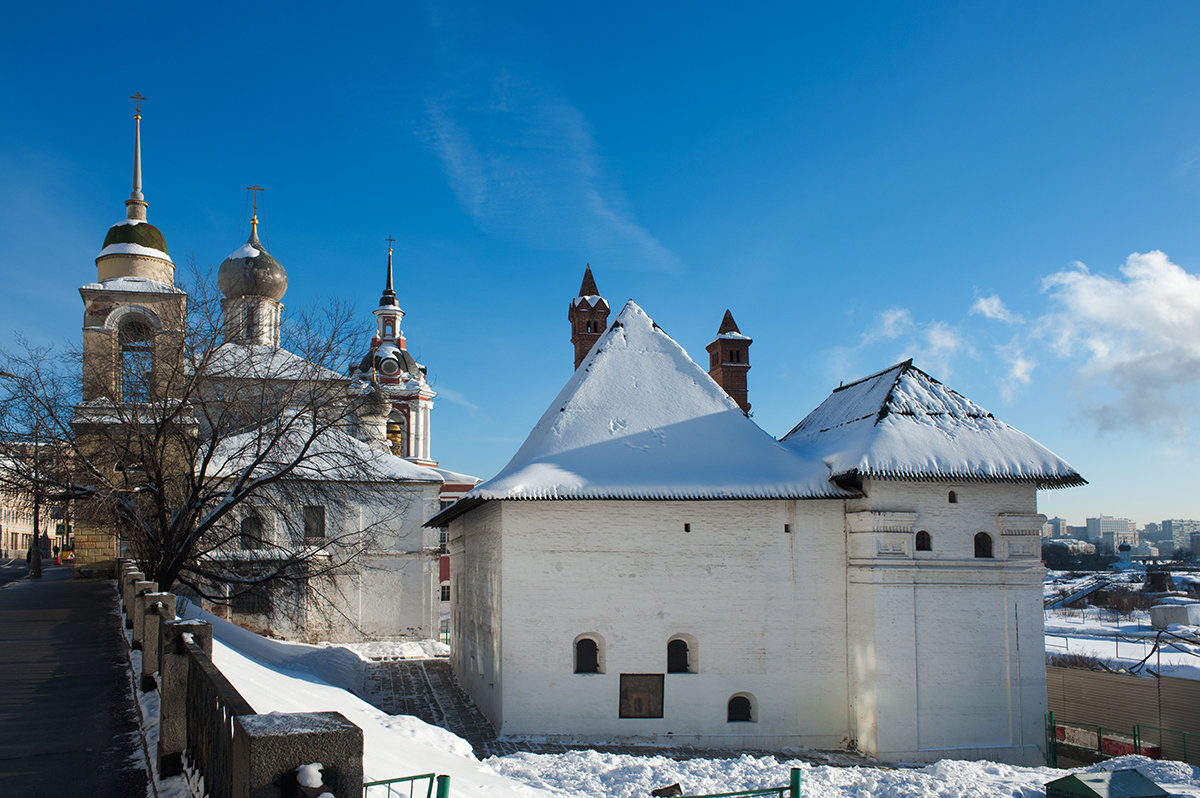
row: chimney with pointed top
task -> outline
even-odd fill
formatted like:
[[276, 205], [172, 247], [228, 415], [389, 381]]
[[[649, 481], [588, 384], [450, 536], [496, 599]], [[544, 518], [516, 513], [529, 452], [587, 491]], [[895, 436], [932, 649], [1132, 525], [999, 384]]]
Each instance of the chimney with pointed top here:
[[741, 333], [728, 308], [722, 320], [717, 336], [706, 348], [710, 356], [709, 374], [734, 401], [748, 414], [751, 406], [748, 397], [749, 347], [754, 341]]
[[574, 367], [577, 369], [592, 347], [607, 328], [607, 321], [610, 310], [606, 301], [600, 296], [589, 265], [586, 269], [578, 296], [571, 301], [568, 316], [571, 326], [571, 341], [574, 347]]

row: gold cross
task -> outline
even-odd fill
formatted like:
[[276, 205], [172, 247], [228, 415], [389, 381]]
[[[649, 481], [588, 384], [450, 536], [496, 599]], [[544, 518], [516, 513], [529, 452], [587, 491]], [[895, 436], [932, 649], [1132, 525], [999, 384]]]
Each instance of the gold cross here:
[[253, 212], [256, 217], [257, 210], [257, 192], [265, 191], [265, 188], [259, 187], [255, 184], [256, 185], [249, 187], [245, 187], [249, 190], [256, 192], [252, 195], [253, 197]]
[[385, 239], [389, 244], [389, 253], [392, 249], [392, 243], [393, 245], [395, 239], [390, 236]]
[[140, 120], [140, 101], [147, 99], [138, 93], [135, 93], [135, 95], [130, 96], [130, 99], [135, 99], [135, 119]]

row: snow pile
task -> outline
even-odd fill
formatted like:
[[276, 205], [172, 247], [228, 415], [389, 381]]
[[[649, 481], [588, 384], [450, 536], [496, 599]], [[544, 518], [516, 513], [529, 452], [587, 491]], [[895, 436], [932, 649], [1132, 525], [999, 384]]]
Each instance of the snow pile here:
[[449, 657], [450, 647], [441, 641], [429, 639], [417, 641], [370, 641], [358, 643], [322, 643], [322, 645], [347, 649], [366, 661], [378, 660], [420, 659], [441, 658]]
[[[389, 716], [334, 685], [355, 683], [361, 664], [356, 656], [342, 649], [268, 640], [188, 606], [186, 616], [208, 619], [214, 626], [214, 662], [258, 713], [337, 711], [364, 730], [364, 770], [367, 781], [431, 772], [450, 775], [452, 794], [458, 798], [644, 798], [650, 790], [678, 782], [687, 794], [720, 792], [786, 785], [790, 766], [802, 768], [802, 794], [807, 798], [864, 798], [874, 796], [949, 798], [1004, 795], [1025, 798], [1044, 795], [1044, 784], [1071, 771], [1017, 767], [988, 762], [941, 761], [918, 769], [818, 766], [797, 760], [780, 763], [773, 758], [744, 755], [727, 759], [696, 759], [677, 761], [665, 756], [639, 756], [580, 751], [551, 755], [517, 754], [478, 762], [466, 740], [410, 716]], [[1134, 767], [1175, 794], [1200, 798], [1200, 770], [1179, 762], [1158, 762], [1141, 757], [1121, 757], [1084, 770], [1091, 771]]]
[[1025, 434], [994, 418], [991, 413], [906, 362], [838, 389], [782, 439], [803, 455], [813, 456], [829, 464], [833, 477], [854, 473], [877, 477], [1015, 481], [1034, 482], [1040, 487], [1064, 487], [1086, 483], [1069, 464]]
[[[819, 766], [796, 760], [780, 763], [773, 757], [758, 758], [748, 755], [726, 760], [700, 759], [677, 761], [661, 756], [642, 757], [582, 751], [555, 755], [518, 754], [486, 760], [499, 772], [525, 783], [573, 798], [644, 798], [651, 790], [679, 782], [685, 794], [701, 794], [786, 786], [791, 766], [801, 768], [801, 794], [807, 798], [905, 798], [993, 798], [1000, 795], [1027, 798], [1045, 796], [1045, 783], [1073, 772], [1045, 767], [1019, 767], [984, 761], [976, 762], [945, 760], [920, 768], [882, 768]], [[1082, 770], [1089, 771], [1135, 768], [1178, 795], [1200, 796], [1200, 769], [1178, 762], [1162, 762], [1130, 755]]]
[[467, 499], [651, 499], [810, 498], [851, 496], [828, 481], [828, 471], [820, 461], [801, 459], [757, 427], [725, 392], [633, 302], [629, 301], [549, 407], [514, 457], [496, 477], [472, 490]]

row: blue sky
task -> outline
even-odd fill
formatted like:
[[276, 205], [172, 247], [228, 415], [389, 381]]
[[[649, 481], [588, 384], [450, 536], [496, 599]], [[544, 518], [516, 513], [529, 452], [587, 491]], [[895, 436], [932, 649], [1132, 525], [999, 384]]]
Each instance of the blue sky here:
[[77, 342], [82, 310], [76, 287], [95, 278], [93, 259], [129, 193], [133, 92], [143, 93], [144, 186], [151, 220], [164, 232], [176, 262], [213, 268], [245, 239], [250, 211], [245, 185], [265, 185], [260, 212], [266, 244], [290, 273], [286, 307], [298, 310], [331, 295], [356, 303], [367, 341], [392, 234], [407, 340], [441, 394], [434, 412], [433, 452], [449, 468], [489, 477], [505, 463], [569, 375], [572, 355], [565, 312], [588, 262], [611, 305], [633, 298], [699, 361], [728, 307], [754, 343], [750, 387], [755, 420], [781, 436], [838, 385], [912, 356], [927, 371], [1066, 457], [1093, 483], [1086, 488], [1041, 493], [1041, 511], [1079, 523], [1098, 512], [1146, 521], [1199, 516], [1196, 452], [1200, 434], [1200, 50], [1194, 46], [1200, 7], [1193, 3], [784, 3], [749, 6], [694, 2], [590, 6], [568, 3], [156, 4], [132, 9], [80, 3], [10, 8], [0, 38], [4, 119], [0, 127], [0, 249], [7, 288], [0, 296], [0, 328], [47, 341]]

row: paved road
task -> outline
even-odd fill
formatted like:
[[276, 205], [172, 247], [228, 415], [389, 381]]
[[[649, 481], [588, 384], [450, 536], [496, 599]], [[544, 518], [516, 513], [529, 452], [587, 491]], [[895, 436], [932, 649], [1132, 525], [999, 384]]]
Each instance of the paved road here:
[[99, 798], [146, 795], [147, 781], [136, 713], [127, 672], [120, 617], [115, 612], [115, 592], [110, 580], [72, 580], [70, 567], [47, 565], [42, 579], [21, 578], [0, 587], [0, 794], [18, 796], [83, 796]]

